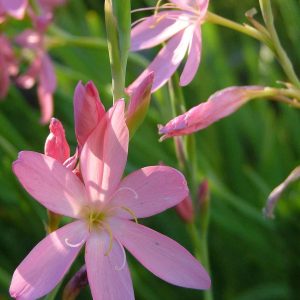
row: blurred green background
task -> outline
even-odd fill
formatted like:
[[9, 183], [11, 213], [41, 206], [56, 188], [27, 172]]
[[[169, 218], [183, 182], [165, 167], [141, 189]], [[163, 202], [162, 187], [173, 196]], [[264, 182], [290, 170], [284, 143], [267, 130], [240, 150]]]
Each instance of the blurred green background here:
[[[300, 112], [281, 104], [258, 100], [248, 104], [235, 114], [196, 134], [199, 171], [198, 179], [208, 178], [212, 190], [209, 240], [211, 271], [215, 300], [287, 300], [300, 299], [300, 239], [300, 185], [294, 184], [285, 194], [276, 211], [276, 219], [271, 221], [263, 218], [262, 209], [269, 192], [300, 162]], [[12, 173], [11, 164], [20, 150], [32, 150], [42, 152], [45, 139], [48, 134], [48, 127], [39, 124], [39, 112], [35, 89], [24, 91], [12, 86], [6, 100], [0, 103], [0, 300], [9, 299], [7, 291], [13, 271], [36, 243], [45, 236], [44, 226], [47, 219], [45, 210], [23, 190]], [[259, 84], [277, 86], [276, 80], [286, 81], [285, 76], [267, 48], [254, 40], [228, 29], [205, 23], [203, 27], [203, 49], [202, 62], [196, 77], [190, 85], [183, 89], [188, 108], [205, 100], [212, 93], [227, 86]], [[72, 99], [75, 86], [79, 80], [93, 80], [99, 89], [102, 100], [107, 108], [112, 104], [110, 71], [107, 48], [83, 48], [66, 45], [48, 50], [55, 63], [58, 85], [55, 97], [55, 116], [63, 122], [70, 145], [75, 149], [75, 137], [73, 129], [73, 112]], [[163, 88], [153, 96], [150, 110], [143, 125], [131, 141], [126, 172], [161, 162], [177, 167], [172, 140], [158, 143], [157, 124], [166, 122], [170, 119], [167, 88]], [[89, 0], [69, 0], [68, 5], [57, 10], [55, 17], [56, 26], [76, 36], [92, 36], [105, 39], [105, 31], [103, 15], [103, 1]], [[202, 292], [178, 288], [165, 283], [146, 270], [128, 254], [136, 298], [142, 300], [165, 299], [201, 299]], [[300, 2], [296, 0], [273, 0], [274, 15], [281, 40], [295, 66], [296, 72], [300, 73]], [[193, 252], [192, 245], [185, 226], [173, 210], [142, 222], [173, 238]], [[239, 22], [247, 22], [244, 13], [253, 7], [259, 8], [258, 1], [212, 0], [210, 9], [221, 15]], [[152, 49], [131, 57], [128, 62], [127, 85], [142, 71], [144, 62], [151, 59], [159, 49]], [[132, 0], [132, 8], [156, 5], [153, 1]], [[84, 263], [82, 254], [73, 266], [65, 281]], [[11, 34], [22, 31], [22, 26], [13, 20]], [[90, 299], [90, 293], [87, 287], [81, 294], [79, 299]], [[134, 13], [133, 21], [147, 14]]]

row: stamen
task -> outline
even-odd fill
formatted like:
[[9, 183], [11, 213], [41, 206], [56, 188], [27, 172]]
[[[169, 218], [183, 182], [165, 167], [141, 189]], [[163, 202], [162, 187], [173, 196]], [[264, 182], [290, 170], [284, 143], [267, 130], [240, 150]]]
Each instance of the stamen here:
[[148, 18], [149, 17], [146, 17], [139, 19], [132, 23], [131, 26], [132, 27], [133, 27], [139, 23], [140, 23]]
[[159, 2], [162, 2], [160, 1], [162, 0], [158, 1], [157, 5], [152, 7], [140, 8], [132, 10], [131, 9], [131, 13], [141, 12], [146, 11], [153, 10], [155, 11], [161, 9], [179, 9], [181, 8], [175, 5], [176, 4], [168, 3], [164, 4], [159, 7]]
[[136, 191], [134, 189], [127, 187], [122, 187], [116, 191], [113, 196], [115, 197], [116, 194], [123, 190], [128, 190], [134, 194], [134, 198], [137, 199], [138, 199], [138, 195]]
[[136, 223], [138, 224], [138, 220], [136, 214], [135, 215], [134, 211], [127, 207], [123, 206], [116, 206], [109, 208], [107, 211], [107, 212], [118, 209], [121, 209], [125, 211], [130, 214]]
[[82, 246], [85, 240], [84, 239], [78, 243], [73, 244], [69, 242], [69, 239], [67, 238], [65, 238], [65, 241], [66, 245], [72, 248], [76, 248]]
[[135, 214], [132, 210], [127, 207], [123, 206], [119, 207], [124, 210], [130, 214], [133, 218], [136, 223], [138, 224], [138, 222], [137, 218]]
[[123, 246], [122, 246], [120, 242], [116, 239], [116, 240], [118, 243], [122, 251], [123, 255], [123, 262], [121, 266], [120, 267], [116, 266], [115, 265], [115, 270], [120, 271], [125, 267], [127, 259], [126, 261], [126, 253]]
[[156, 5], [156, 7], [154, 11], [154, 16], [156, 16], [159, 10], [160, 2], [161, 4], [162, 0], [159, 0]]
[[110, 238], [109, 245], [108, 249], [107, 250], [104, 255], [107, 256], [109, 255], [112, 250], [113, 244], [113, 234], [111, 228], [109, 224], [104, 224], [106, 223], [101, 222], [101, 224], [103, 227], [108, 233]]

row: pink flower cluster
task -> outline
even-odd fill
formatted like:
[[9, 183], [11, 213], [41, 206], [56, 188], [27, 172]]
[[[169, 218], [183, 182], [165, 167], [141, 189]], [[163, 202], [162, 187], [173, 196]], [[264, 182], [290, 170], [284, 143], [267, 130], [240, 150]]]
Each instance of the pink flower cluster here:
[[[48, 123], [53, 113], [53, 94], [56, 88], [56, 78], [53, 65], [50, 57], [47, 53], [44, 41], [46, 30], [51, 23], [53, 18], [53, 10], [58, 6], [65, 4], [66, 0], [58, 0], [54, 1], [46, 0], [38, 0], [37, 4], [41, 13], [38, 16], [26, 0], [14, 0], [8, 1], [2, 0], [0, 3], [0, 22], [6, 21], [6, 16], [10, 16], [18, 19], [22, 19], [26, 11], [32, 23], [33, 29], [27, 29], [15, 38], [15, 42], [23, 48], [31, 50], [34, 54], [34, 58], [25, 74], [19, 75], [15, 82], [21, 87], [25, 89], [32, 88], [37, 82], [37, 92], [42, 114], [41, 119], [41, 123]], [[0, 38], [4, 45], [0, 52], [0, 61], [1, 67], [0, 76], [1, 80], [0, 89], [0, 99], [6, 96], [9, 86], [9, 77], [18, 75], [20, 61], [17, 61], [12, 47], [9, 40], [1, 34]]]
[[[63, 277], [84, 245], [87, 274], [93, 299], [105, 299], [124, 300], [135, 299], [124, 247], [148, 269], [157, 276], [168, 282], [179, 286], [197, 289], [206, 289], [210, 287], [210, 279], [203, 267], [187, 250], [171, 239], [151, 229], [137, 223], [137, 219], [152, 216], [180, 203], [189, 194], [184, 176], [175, 169], [165, 166], [155, 166], [145, 167], [134, 172], [122, 179], [128, 152], [129, 133], [126, 123], [128, 119], [123, 99], [118, 101], [106, 112], [94, 84], [90, 82], [86, 85], [78, 84], [74, 96], [75, 130], [78, 143], [78, 155], [70, 158], [70, 149], [61, 123], [53, 118], [50, 125], [50, 132], [45, 145], [45, 154], [29, 151], [22, 151], [13, 165], [13, 171], [27, 192], [49, 210], [55, 213], [73, 218], [74, 221], [53, 232], [36, 245], [14, 272], [10, 288], [11, 297], [19, 299], [37, 299], [49, 293]], [[136, 98], [131, 107], [131, 113], [140, 106]], [[143, 91], [137, 90], [136, 94], [142, 95]]]

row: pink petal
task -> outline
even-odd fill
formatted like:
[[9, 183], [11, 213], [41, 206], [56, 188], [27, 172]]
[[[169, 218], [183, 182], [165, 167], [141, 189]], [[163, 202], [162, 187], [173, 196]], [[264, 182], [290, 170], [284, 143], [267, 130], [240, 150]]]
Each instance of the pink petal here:
[[164, 126], [159, 125], [159, 133], [164, 135], [161, 138], [162, 140], [169, 137], [190, 134], [205, 128], [217, 121], [233, 113], [249, 100], [254, 98], [265, 88], [261, 86], [242, 86], [238, 87], [231, 87], [221, 90], [214, 94], [205, 102], [201, 103], [197, 106], [194, 107], [187, 112], [177, 117], [170, 121]]
[[52, 211], [58, 214], [69, 216], [75, 218], [80, 217], [81, 207], [88, 204], [84, 186], [78, 177], [56, 160], [52, 158], [39, 153], [28, 151], [19, 152], [19, 157], [13, 164], [13, 171], [27, 192], [34, 198], [51, 211]]
[[26, 72], [26, 73], [18, 77], [17, 80], [18, 85], [25, 89], [29, 89], [33, 87], [36, 82], [38, 76], [40, 72], [41, 64], [41, 60], [38, 56], [32, 63]]
[[264, 211], [264, 215], [268, 218], [274, 218], [274, 210], [276, 206], [276, 205], [280, 198], [282, 194], [289, 186], [290, 185], [296, 181], [298, 181], [300, 177], [300, 165], [293, 170], [285, 180], [276, 187], [273, 190], [268, 197], [266, 205], [263, 211]]
[[42, 37], [41, 34], [36, 31], [31, 29], [26, 29], [28, 30], [25, 30], [15, 38], [16, 43], [23, 47], [33, 49], [39, 49], [41, 46], [42, 41]]
[[40, 104], [41, 114], [40, 122], [43, 124], [45, 124], [49, 122], [53, 114], [53, 96], [51, 92], [46, 91], [42, 85], [39, 85], [37, 89], [39, 104]]
[[175, 208], [177, 213], [184, 222], [189, 223], [193, 222], [194, 218], [194, 209], [191, 197], [189, 196], [187, 196], [184, 200], [179, 203]]
[[88, 137], [93, 130], [98, 124], [105, 113], [104, 107], [100, 99], [97, 89], [91, 80], [84, 86], [80, 81], [75, 89], [74, 98], [74, 107], [75, 129], [76, 135], [79, 146], [83, 146]]
[[131, 51], [136, 51], [153, 47], [158, 45], [162, 43], [167, 40], [180, 31], [187, 27], [190, 23], [190, 19], [188, 14], [178, 11], [163, 11], [147, 18], [143, 21], [134, 26], [131, 33]]
[[118, 242], [114, 240], [111, 250], [107, 256], [107, 252], [109, 248], [109, 237], [104, 233], [98, 233], [91, 234], [91, 235], [87, 242], [86, 249], [86, 253], [85, 257], [87, 269], [88, 278], [91, 290], [92, 296], [94, 300], [134, 300], [134, 294], [130, 275], [126, 261], [125, 252], [122, 246]]
[[[167, 209], [176, 205], [188, 195], [188, 189], [186, 181], [183, 175], [178, 171], [172, 168], [164, 166], [155, 166], [143, 168], [132, 173], [123, 179], [118, 189], [113, 197], [111, 204], [112, 207], [125, 207], [130, 209], [135, 215], [138, 218], [148, 217], [159, 213]], [[132, 217], [124, 210], [120, 209], [117, 215], [121, 216]]]
[[181, 86], [185, 86], [189, 84], [193, 79], [197, 72], [200, 63], [202, 46], [202, 44], [201, 33], [200, 28], [198, 23], [194, 28], [194, 33], [189, 46], [188, 56], [187, 61], [184, 68], [180, 78], [180, 84]]
[[169, 1], [174, 3], [175, 4], [180, 8], [184, 10], [188, 10], [189, 11], [193, 10], [196, 12], [200, 10], [200, 12], [201, 16], [205, 15], [206, 12], [208, 7], [209, 0], [169, 0]]
[[64, 163], [70, 156], [70, 149], [67, 141], [65, 136], [65, 132], [63, 126], [59, 120], [54, 118], [52, 118], [49, 126], [50, 132], [46, 140], [44, 150], [45, 155], [49, 156], [57, 160], [62, 163]]
[[[108, 121], [103, 144], [103, 160], [104, 164], [103, 167], [101, 188], [106, 194], [107, 198], [109, 198], [119, 184], [123, 174], [127, 160], [129, 138], [129, 134], [128, 129], [125, 122], [125, 112], [124, 114], [125, 105], [124, 101], [120, 99], [107, 113], [108, 117]], [[104, 195], [103, 192], [99, 200], [104, 199]]]
[[125, 167], [127, 157], [129, 134], [125, 121], [124, 110], [125, 105], [123, 99], [115, 103], [91, 134], [82, 150], [81, 157], [81, 169], [83, 178], [91, 199], [93, 201], [97, 201], [99, 205], [107, 201], [119, 183]]
[[4, 10], [11, 16], [18, 19], [22, 19], [24, 17], [26, 6], [27, 8], [27, 0], [2, 0], [1, 3], [3, 7]]
[[180, 63], [183, 59], [188, 48], [188, 46], [193, 35], [193, 30], [191, 26], [186, 29], [178, 33], [171, 38], [166, 45], [161, 50], [149, 66], [144, 71], [127, 89], [129, 93], [133, 90], [137, 88], [145, 78], [152, 72], [154, 72], [154, 81], [152, 87], [152, 92], [154, 92], [166, 83], [171, 77], [178, 67]]
[[39, 80], [40, 84], [47, 93], [54, 93], [54, 92], [56, 88], [56, 78], [53, 64], [50, 57], [49, 58], [48, 54], [44, 53], [41, 58], [41, 65], [40, 76]]
[[153, 230], [142, 225], [137, 224], [131, 221], [119, 220], [119, 226], [114, 225], [113, 229], [115, 237], [130, 251], [135, 258], [149, 270], [157, 276], [166, 281], [172, 284], [184, 287], [198, 289], [206, 289], [210, 288], [210, 279], [208, 274], [199, 262], [183, 247], [173, 240]]
[[88, 231], [86, 225], [81, 221], [77, 221], [63, 227], [52, 233], [45, 238], [33, 248], [33, 249], [17, 268], [14, 272], [10, 288], [10, 295], [14, 298], [27, 300], [40, 298], [50, 292], [59, 282], [63, 277], [78, 254], [88, 235]]
[[0, 99], [1, 99], [5, 98], [8, 92], [9, 84], [10, 83], [9, 76], [6, 64], [4, 57], [0, 54], [0, 67], [1, 65], [0, 72]]
[[196, 10], [197, 8], [197, 3], [196, 1], [198, 0], [169, 0], [169, 2], [171, 2], [178, 6], [178, 8], [182, 9], [183, 10], [188, 10], [188, 11], [192, 10]]
[[209, 0], [194, 0], [197, 1], [198, 6], [200, 9], [200, 16], [203, 18], [207, 12], [209, 4]]

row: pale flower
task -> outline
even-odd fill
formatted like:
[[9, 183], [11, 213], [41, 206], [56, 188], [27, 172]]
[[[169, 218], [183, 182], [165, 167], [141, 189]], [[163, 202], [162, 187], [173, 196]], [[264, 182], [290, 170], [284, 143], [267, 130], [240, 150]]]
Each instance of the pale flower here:
[[210, 287], [210, 278], [201, 265], [187, 250], [171, 239], [153, 230], [135, 222], [136, 218], [142, 218], [157, 214], [179, 203], [188, 195], [188, 189], [183, 175], [173, 168], [162, 166], [153, 166], [140, 169], [121, 179], [127, 159], [129, 133], [125, 122], [124, 101], [120, 100], [106, 113], [84, 144], [80, 157], [80, 169], [83, 182], [59, 161], [39, 153], [27, 151], [21, 152], [18, 159], [13, 165], [14, 172], [25, 189], [38, 201], [50, 211], [76, 219], [77, 220], [51, 233], [36, 246], [16, 269], [13, 276], [10, 291], [12, 297], [23, 300], [40, 298], [50, 292], [64, 276], [84, 244], [86, 244], [85, 257], [88, 278], [93, 299], [100, 300], [128, 300], [135, 299], [124, 247], [154, 274], [168, 282], [179, 286], [198, 289], [206, 289]]
[[154, 47], [166, 41], [166, 44], [160, 51], [153, 61], [133, 83], [128, 88], [129, 91], [141, 82], [145, 76], [151, 72], [155, 75], [152, 89], [152, 93], [165, 84], [170, 78], [176, 70], [187, 53], [188, 55], [186, 63], [180, 78], [180, 85], [184, 86], [190, 83], [194, 77], [198, 69], [200, 63], [202, 43], [201, 32], [201, 26], [204, 21], [208, 6], [209, 0], [191, 0], [187, 1], [181, 0], [170, 0], [171, 4], [166, 4], [161, 7], [162, 11], [156, 13], [152, 16], [144, 19], [139, 23], [133, 27], [131, 35], [131, 51], [137, 51]]
[[256, 98], [259, 94], [259, 92], [264, 90], [264, 87], [260, 86], [234, 86], [236, 87], [231, 87], [221, 90], [210, 96], [208, 100], [192, 108], [183, 114], [176, 117], [168, 122], [165, 126], [159, 125], [159, 134], [163, 134], [161, 140], [175, 136], [180, 136], [193, 133], [203, 129], [223, 118], [228, 116], [237, 110], [251, 99]]

